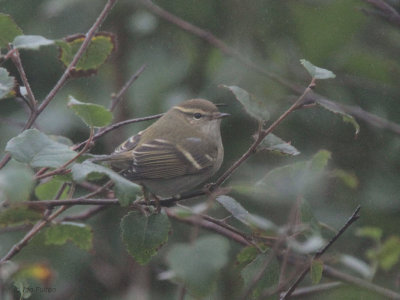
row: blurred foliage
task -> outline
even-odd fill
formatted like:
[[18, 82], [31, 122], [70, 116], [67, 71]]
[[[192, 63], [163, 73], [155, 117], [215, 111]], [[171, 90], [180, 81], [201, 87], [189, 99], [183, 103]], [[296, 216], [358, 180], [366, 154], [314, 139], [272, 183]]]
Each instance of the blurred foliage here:
[[[400, 137], [393, 132], [359, 120], [360, 131], [355, 139], [354, 127], [318, 106], [293, 112], [273, 133], [292, 145], [301, 153], [292, 157], [262, 150], [243, 164], [225, 185], [234, 187], [227, 207], [216, 204], [206, 213], [220, 217], [235, 216], [227, 221], [249, 234], [258, 227], [260, 236], [278, 231], [274, 224], [283, 231], [301, 189], [300, 218], [307, 228], [299, 228], [301, 244], [291, 244], [294, 249], [312, 252], [333, 235], [332, 228], [339, 228], [359, 203], [362, 207], [361, 218], [333, 246], [334, 252], [353, 255], [360, 261], [345, 264], [338, 259], [337, 265], [356, 274], [360, 268], [367, 269], [364, 276], [377, 284], [399, 292], [400, 164]], [[113, 122], [162, 112], [186, 98], [202, 97], [228, 105], [221, 109], [233, 115], [221, 124], [226, 156], [221, 171], [231, 165], [250, 145], [258, 124], [245, 113], [242, 106], [231, 93], [218, 85], [238, 86], [255, 96], [267, 108], [272, 122], [293, 103], [293, 94], [276, 82], [244, 66], [237, 58], [227, 56], [210, 44], [154, 15], [137, 1], [119, 0], [101, 29], [115, 34], [117, 49], [98, 70], [96, 76], [76, 78], [68, 82], [34, 124], [41, 132], [28, 131], [17, 137], [28, 117], [23, 103], [12, 95], [0, 101], [0, 148], [4, 150], [10, 139], [33, 138], [23, 151], [17, 146], [17, 154], [26, 164], [34, 162], [43, 143], [54, 145], [63, 151], [52, 166], [57, 166], [74, 156], [64, 142], [52, 140], [51, 135], [67, 137], [75, 143], [85, 140], [90, 132], [84, 122], [79, 122], [67, 105], [69, 95], [86, 102], [108, 107], [112, 96], [141, 65], [148, 64], [146, 69], [128, 92], [114, 114]], [[160, 0], [155, 2], [168, 11], [212, 33], [259, 66], [306, 88], [311, 78], [299, 62], [303, 58], [335, 73], [337, 78], [318, 82], [315, 91], [334, 101], [359, 106], [369, 112], [400, 124], [400, 60], [400, 29], [380, 18], [362, 13], [362, 8], [372, 8], [361, 0], [306, 0], [268, 1]], [[219, 236], [209, 236], [208, 232], [171, 219], [172, 233], [165, 244], [146, 266], [141, 266], [129, 255], [121, 238], [120, 220], [128, 211], [123, 207], [112, 207], [87, 220], [85, 230], [67, 226], [60, 231], [71, 230], [77, 235], [73, 243], [66, 243], [70, 232], [49, 243], [49, 234], [62, 228], [52, 227], [36, 236], [13, 260], [16, 264], [2, 269], [1, 279], [8, 283], [14, 297], [20, 297], [17, 288], [32, 287], [55, 288], [50, 290], [25, 289], [31, 299], [176, 299], [179, 285], [186, 284], [193, 295], [203, 296], [206, 289], [210, 299], [233, 299], [243, 292], [268, 256], [269, 250], [264, 254], [249, 251], [235, 267], [235, 257], [241, 250], [240, 246]], [[68, 36], [86, 32], [97, 17], [106, 1], [48, 0], [0, 0], [0, 26], [10, 26], [8, 41], [20, 34], [41, 36], [51, 40], [60, 40]], [[63, 64], [58, 60], [59, 50], [54, 44], [36, 50], [20, 49], [22, 62], [36, 99], [41, 102], [63, 73]], [[22, 202], [33, 190], [32, 171], [14, 162], [0, 171], [0, 202], [11, 198]], [[23, 237], [23, 232], [1, 231], [7, 225], [31, 224], [41, 216], [39, 211], [12, 206], [7, 209], [0, 208], [0, 256], [4, 256], [12, 246]], [[134, 198], [139, 189], [97, 166], [76, 163], [74, 176], [82, 180], [101, 173], [113, 178], [127, 205]], [[149, 125], [144, 122], [123, 127], [97, 141], [94, 153], [108, 153], [128, 137]], [[304, 299], [381, 299], [379, 295], [356, 287], [345, 285]], [[9, 94], [14, 78], [21, 84], [17, 70], [10, 60], [1, 63], [0, 76], [7, 84], [0, 92]], [[273, 288], [279, 274], [279, 262], [274, 260], [270, 272], [264, 275], [254, 291], [257, 295], [268, 286]], [[55, 194], [54, 183], [35, 191], [40, 200]], [[311, 278], [305, 280], [304, 285], [319, 281], [320, 265], [316, 264]], [[81, 206], [70, 209], [64, 216], [83, 212]], [[37, 166], [48, 166], [47, 156], [40, 153], [42, 159]], [[198, 254], [204, 251], [214, 259], [206, 260]], [[5, 43], [0, 39], [1, 55], [6, 53]], [[400, 2], [388, 1], [400, 12]], [[255, 188], [267, 183], [261, 194]], [[164, 233], [156, 247], [167, 239]], [[184, 203], [191, 206], [198, 202], [190, 200]], [[191, 245], [187, 242], [200, 235]], [[9, 25], [13, 19], [18, 26]], [[195, 299], [187, 294], [184, 299]], [[195, 277], [193, 270], [201, 271]]]

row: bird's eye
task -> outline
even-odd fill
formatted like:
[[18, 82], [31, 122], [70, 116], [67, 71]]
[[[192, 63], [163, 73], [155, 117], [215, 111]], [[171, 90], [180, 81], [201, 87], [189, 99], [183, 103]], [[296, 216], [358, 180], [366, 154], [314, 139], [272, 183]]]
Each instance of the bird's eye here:
[[200, 113], [196, 113], [192, 116], [196, 119], [200, 119], [202, 116], [202, 114]]

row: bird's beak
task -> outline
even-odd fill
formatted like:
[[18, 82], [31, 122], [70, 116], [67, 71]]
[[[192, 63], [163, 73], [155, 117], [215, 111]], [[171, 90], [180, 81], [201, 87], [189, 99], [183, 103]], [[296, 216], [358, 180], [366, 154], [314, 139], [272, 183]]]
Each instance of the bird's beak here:
[[230, 116], [230, 114], [228, 113], [219, 113], [221, 112], [214, 114], [213, 119], [219, 119], [224, 118]]

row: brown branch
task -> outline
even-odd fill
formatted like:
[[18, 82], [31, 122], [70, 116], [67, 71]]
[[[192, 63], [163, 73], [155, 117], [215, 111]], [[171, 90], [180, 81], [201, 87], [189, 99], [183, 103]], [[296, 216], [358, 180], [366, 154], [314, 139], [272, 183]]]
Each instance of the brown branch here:
[[[328, 249], [347, 229], [347, 228], [359, 218], [359, 212], [361, 208], [359, 205], [347, 221], [332, 239], [320, 250], [314, 255], [312, 260], [315, 260], [321, 257]], [[305, 275], [309, 272], [310, 267], [308, 264], [303, 270], [297, 279], [286, 292], [281, 295], [280, 300], [284, 300], [288, 298], [294, 291], [300, 282], [304, 279]]]
[[[111, 131], [119, 128], [126, 125], [155, 119], [159, 118], [164, 114], [156, 114], [158, 115], [153, 115], [144, 117], [131, 119], [119, 122], [111, 125], [96, 133], [93, 138], [93, 141], [95, 141], [107, 133]], [[76, 150], [80, 148], [87, 143], [87, 140], [75, 145], [72, 150]]]
[[[71, 72], [75, 67], [82, 56], [90, 44], [91, 41], [98, 29], [109, 13], [117, 0], [108, 0], [102, 11], [92, 26], [87, 33], [85, 38], [81, 46], [75, 55], [71, 62], [55, 85], [42, 102], [39, 106], [36, 111], [33, 112], [24, 127], [23, 131], [30, 128], [38, 117], [43, 111], [47, 106], [54, 98], [59, 91], [65, 84], [69, 78]], [[8, 162], [11, 158], [11, 154], [7, 153], [0, 162], [0, 169], [4, 167]]]
[[[266, 71], [265, 68], [247, 59], [240, 53], [209, 32], [189, 23], [166, 11], [149, 0], [141, 0], [144, 6], [152, 12], [165, 20], [194, 35], [206, 41], [213, 46], [217, 48], [227, 55], [235, 58], [243, 65], [250, 69], [255, 71], [262, 75], [267, 77], [287, 88], [291, 91], [297, 94], [301, 94], [303, 90], [301, 86], [294, 84], [274, 73]], [[357, 106], [346, 105], [335, 102], [313, 92], [314, 97], [314, 101], [324, 101], [339, 106], [343, 111], [356, 117], [374, 126], [389, 130], [399, 135], [400, 135], [400, 125], [368, 112]], [[378, 0], [371, 0], [377, 2], [383, 2]]]
[[37, 104], [38, 104], [36, 99], [31, 88], [24, 69], [22, 63], [18, 49], [14, 49], [16, 50], [12, 52], [11, 58], [19, 73], [22, 81], [26, 89], [28, 97], [30, 110], [31, 110], [31, 114], [35, 112], [37, 108]]
[[124, 85], [118, 93], [112, 97], [112, 102], [111, 102], [109, 110], [112, 111], [113, 111], [118, 104], [122, 98], [123, 96], [133, 83], [137, 80], [141, 73], [145, 70], [146, 66], [147, 65], [142, 65], [131, 77]]
[[[387, 20], [389, 22], [397, 26], [400, 26], [400, 14], [394, 8], [384, 1], [382, 0], [363, 0], [366, 2], [372, 5], [378, 9], [380, 13], [378, 15], [383, 18]], [[364, 10], [363, 11], [368, 13], [368, 11]], [[373, 11], [372, 13], [376, 14], [377, 13]]]
[[90, 208], [83, 212], [78, 214], [67, 216], [66, 216], [59, 221], [59, 222], [70, 221], [78, 221], [86, 220], [91, 217], [100, 212], [110, 207], [109, 205], [100, 205]]
[[235, 233], [231, 231], [212, 222], [203, 219], [196, 216], [192, 217], [181, 217], [177, 215], [170, 209], [165, 209], [166, 214], [171, 218], [179, 221], [185, 223], [201, 227], [205, 229], [213, 231], [219, 234], [237, 242], [245, 246], [250, 246], [251, 244], [245, 239], [242, 236]]
[[66, 167], [70, 164], [76, 160], [89, 149], [93, 140], [94, 134], [94, 130], [92, 126], [90, 129], [90, 134], [88, 139], [87, 139], [85, 144], [81, 151], [78, 153], [71, 159], [58, 168], [50, 172], [46, 173], [43, 174], [43, 169], [48, 169], [46, 168], [41, 169], [38, 173], [40, 172], [40, 174], [36, 174], [35, 177], [37, 179], [41, 179], [52, 176], [60, 174], [64, 174], [67, 172]]
[[334, 268], [324, 264], [323, 274], [328, 277], [360, 287], [369, 290], [386, 297], [389, 299], [395, 299], [400, 300], [400, 294], [388, 289], [359, 278], [353, 276], [342, 272]]
[[296, 289], [296, 291], [292, 293], [291, 297], [302, 297], [322, 292], [333, 289], [339, 287], [340, 287], [344, 284], [341, 282], [331, 282], [329, 283], [319, 284], [317, 285], [306, 287]]

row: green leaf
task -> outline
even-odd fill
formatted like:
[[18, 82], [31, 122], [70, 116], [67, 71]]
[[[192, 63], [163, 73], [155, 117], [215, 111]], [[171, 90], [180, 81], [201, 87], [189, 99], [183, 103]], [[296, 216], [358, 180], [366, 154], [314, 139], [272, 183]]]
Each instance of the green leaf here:
[[300, 61], [301, 63], [312, 77], [316, 79], [328, 79], [335, 78], [336, 76], [334, 73], [329, 70], [321, 68], [318, 67], [313, 65], [313, 64], [308, 61], [304, 59], [301, 59]]
[[393, 266], [397, 264], [399, 262], [400, 256], [400, 237], [398, 236], [392, 236], [385, 240], [385, 241], [382, 246], [379, 250], [377, 256], [379, 263], [380, 267], [384, 270], [387, 271], [393, 268]]
[[258, 249], [256, 247], [252, 246], [248, 246], [246, 247], [245, 247], [237, 254], [236, 259], [239, 264], [247, 264], [254, 260], [259, 253]]
[[126, 247], [128, 252], [132, 255], [137, 262], [143, 265], [148, 263], [153, 255], [154, 256], [161, 247], [161, 246], [167, 242], [169, 232], [171, 229], [171, 225], [167, 216], [161, 213], [147, 216], [135, 211], [129, 213], [123, 218], [121, 222], [122, 238]]
[[13, 226], [24, 224], [31, 224], [38, 220], [42, 218], [41, 212], [29, 208], [25, 206], [13, 206], [6, 209], [0, 211], [0, 227]]
[[[54, 177], [52, 179], [44, 183], [42, 183], [35, 188], [35, 193], [36, 197], [40, 200], [50, 200], [54, 199], [60, 189], [65, 182]], [[61, 195], [58, 199], [66, 199], [68, 195], [68, 188], [65, 188]]]
[[0, 48], [4, 48], [7, 47], [8, 43], [12, 42], [13, 39], [17, 36], [23, 34], [22, 31], [10, 16], [6, 14], [0, 13]]
[[20, 162], [27, 163], [34, 167], [51, 167], [56, 168], [61, 166], [76, 156], [78, 154], [65, 145], [57, 142], [36, 129], [27, 129], [16, 137], [13, 138], [8, 142], [5, 150], [11, 154], [14, 159]]
[[23, 165], [17, 163], [13, 163], [4, 168], [0, 172], [0, 203], [4, 201], [15, 202], [27, 201], [28, 200], [34, 184], [34, 175], [32, 170]]
[[323, 177], [322, 175], [327, 165], [329, 159], [331, 155], [329, 151], [323, 150], [317, 152], [311, 160], [296, 162], [296, 163], [276, 168], [267, 173], [262, 179], [257, 182], [253, 188], [253, 192], [260, 193], [263, 195], [268, 195], [272, 197], [283, 198], [290, 198], [297, 197], [297, 195], [302, 194], [307, 190], [309, 191], [310, 187], [318, 186]]
[[13, 44], [15, 48], [23, 49], [27, 49], [38, 50], [40, 47], [54, 44], [54, 41], [46, 38], [42, 36], [34, 35], [20, 35], [14, 38]]
[[318, 284], [320, 281], [322, 277], [323, 267], [323, 263], [322, 261], [317, 259], [318, 260], [313, 260], [311, 264], [310, 272], [312, 284]]
[[362, 237], [366, 237], [371, 239], [375, 241], [376, 242], [380, 242], [383, 232], [381, 228], [369, 226], [363, 226], [365, 227], [358, 228], [355, 233], [357, 236]]
[[175, 244], [171, 249], [167, 256], [167, 261], [170, 267], [175, 274], [177, 280], [184, 283], [185, 287], [189, 293], [197, 297], [204, 297], [210, 294], [216, 285], [216, 281], [220, 270], [228, 261], [228, 256], [229, 244], [226, 239], [216, 235], [201, 237], [192, 244]]
[[243, 208], [241, 204], [234, 199], [225, 195], [221, 195], [223, 196], [218, 196], [216, 200], [238, 220], [247, 226], [253, 229], [272, 230], [276, 230], [276, 225], [270, 221], [266, 219], [252, 215], [247, 210]]
[[76, 115], [77, 115], [89, 126], [98, 127], [102, 127], [108, 125], [112, 120], [113, 116], [111, 112], [104, 107], [100, 105], [90, 103], [86, 103], [78, 101], [78, 100], [71, 96], [69, 98], [68, 107], [74, 111]]
[[9, 97], [9, 96], [13, 95], [13, 92], [16, 85], [16, 82], [14, 77], [10, 76], [9, 75], [8, 71], [5, 69], [0, 67], [0, 99]]
[[323, 171], [326, 167], [328, 163], [328, 162], [331, 158], [331, 152], [326, 150], [320, 150], [314, 155], [311, 161], [311, 167], [310, 169], [315, 172], [319, 172]]
[[311, 207], [309, 203], [303, 197], [301, 200], [300, 208], [300, 212], [301, 222], [310, 226], [311, 230], [310, 234], [313, 235], [322, 233], [321, 232], [320, 227], [318, 221], [314, 215]]
[[339, 179], [348, 187], [352, 189], [354, 189], [358, 187], [359, 182], [357, 176], [353, 173], [340, 169], [337, 169], [332, 172], [332, 174], [333, 176]]
[[[101, 65], [104, 64], [107, 59], [116, 48], [115, 38], [113, 34], [105, 32], [100, 32], [94, 36], [88, 48], [82, 56], [72, 73], [74, 76], [86, 76], [94, 74]], [[60, 48], [60, 59], [64, 66], [68, 66], [84, 41], [85, 37], [84, 35], [75, 35], [65, 38], [65, 41], [57, 41], [57, 44]]]
[[263, 271], [263, 274], [260, 279], [255, 286], [252, 293], [252, 299], [255, 299], [261, 296], [262, 291], [270, 288], [274, 288], [278, 285], [279, 279], [280, 269], [278, 260], [275, 256], [271, 257], [269, 255], [274, 255], [271, 250], [264, 254], [260, 254], [250, 263], [243, 268], [241, 272], [241, 276], [244, 282], [245, 288], [248, 288], [253, 282], [256, 277]]
[[52, 226], [47, 229], [45, 233], [46, 238], [45, 245], [62, 245], [69, 241], [70, 241], [80, 248], [84, 250], [89, 251], [92, 247], [93, 234], [91, 229], [89, 225], [79, 223], [69, 222], [64, 222]]
[[265, 102], [259, 100], [254, 96], [241, 88], [236, 86], [231, 86], [221, 85], [219, 86], [230, 90], [234, 94], [236, 98], [243, 106], [248, 114], [252, 117], [256, 119], [261, 122], [268, 121], [270, 117], [270, 115], [266, 107], [267, 106]]
[[86, 161], [82, 163], [76, 163], [71, 167], [73, 180], [80, 182], [86, 180], [86, 179], [91, 180], [95, 179], [96, 181], [99, 177], [98, 174], [103, 174], [107, 176], [114, 182], [115, 186], [114, 190], [117, 197], [122, 207], [130, 204], [135, 198], [137, 194], [141, 192], [140, 186], [128, 180], [112, 170], [100, 165], [97, 165], [89, 161]]
[[352, 124], [355, 129], [355, 133], [356, 137], [358, 135], [360, 130], [360, 126], [353, 116], [352, 116], [348, 114], [341, 108], [335, 103], [327, 100], [325, 99], [319, 99], [315, 102], [322, 107], [335, 114], [337, 114], [341, 116], [343, 121]]
[[260, 151], [261, 150], [266, 150], [286, 155], [290, 155], [295, 156], [301, 153], [294, 147], [289, 143], [283, 140], [275, 135], [271, 133], [266, 136], [263, 140], [259, 146]]

